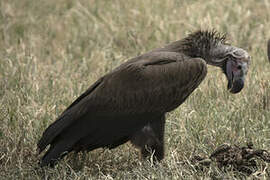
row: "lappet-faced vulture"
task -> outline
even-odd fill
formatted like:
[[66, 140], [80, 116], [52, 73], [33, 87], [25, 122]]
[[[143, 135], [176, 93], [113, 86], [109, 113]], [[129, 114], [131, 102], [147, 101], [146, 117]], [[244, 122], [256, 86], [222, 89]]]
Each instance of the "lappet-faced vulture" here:
[[250, 59], [249, 54], [244, 50], [230, 45], [226, 43], [226, 38], [218, 33], [209, 31], [198, 31], [191, 34], [185, 38], [131, 59], [121, 65], [95, 82], [62, 113], [55, 122], [50, 125], [46, 130], [38, 143], [38, 147], [41, 153], [49, 144], [50, 146], [41, 161], [41, 166], [54, 165], [56, 160], [62, 157], [69, 152], [90, 151], [100, 147], [110, 148], [114, 148], [129, 141], [139, 148], [143, 157], [150, 155], [149, 149], [151, 149], [156, 160], [161, 160], [164, 156], [164, 134], [165, 114], [173, 110], [183, 103], [186, 99], [199, 85], [205, 77], [207, 73], [207, 64], [220, 67], [226, 76], [228, 81], [228, 90], [232, 93], [237, 93], [242, 90]]

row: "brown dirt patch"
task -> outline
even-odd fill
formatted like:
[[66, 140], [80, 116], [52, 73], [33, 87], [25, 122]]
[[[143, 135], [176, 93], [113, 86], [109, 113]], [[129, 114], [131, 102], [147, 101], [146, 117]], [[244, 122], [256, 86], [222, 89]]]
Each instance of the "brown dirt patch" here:
[[269, 164], [270, 160], [270, 154], [267, 150], [259, 149], [255, 149], [252, 143], [247, 143], [247, 145], [245, 146], [232, 145], [228, 144], [223, 144], [218, 147], [213, 151], [209, 157], [202, 157], [198, 155], [194, 156], [191, 161], [197, 168], [202, 168], [211, 166], [209, 165], [213, 163], [214, 163], [221, 169], [226, 171], [229, 170], [238, 171], [247, 174], [251, 174], [257, 171], [258, 169], [258, 161], [263, 161]]

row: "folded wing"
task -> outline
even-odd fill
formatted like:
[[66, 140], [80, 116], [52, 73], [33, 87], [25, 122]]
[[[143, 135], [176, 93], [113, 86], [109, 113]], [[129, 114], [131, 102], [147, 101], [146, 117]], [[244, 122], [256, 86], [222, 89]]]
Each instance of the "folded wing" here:
[[184, 102], [184, 101], [194, 90], [199, 85], [206, 75], [207, 71], [206, 64], [203, 59], [195, 58], [189, 58], [178, 53], [170, 52], [152, 52], [130, 60], [101, 78], [96, 82], [67, 108], [57, 120], [46, 129], [38, 144], [41, 153], [49, 144], [51, 148], [47, 151], [42, 160], [42, 165], [46, 165], [58, 158], [65, 152], [86, 150], [90, 150], [101, 147], [106, 147], [113, 148], [129, 140], [130, 136], [136, 131], [141, 128], [155, 117], [165, 113], [174, 109]]

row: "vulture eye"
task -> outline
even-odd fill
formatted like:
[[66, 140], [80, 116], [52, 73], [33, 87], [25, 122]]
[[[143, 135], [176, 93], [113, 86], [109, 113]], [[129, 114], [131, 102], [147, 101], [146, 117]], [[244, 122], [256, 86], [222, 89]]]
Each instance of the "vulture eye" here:
[[238, 64], [237, 69], [241, 70], [243, 68], [239, 65]]

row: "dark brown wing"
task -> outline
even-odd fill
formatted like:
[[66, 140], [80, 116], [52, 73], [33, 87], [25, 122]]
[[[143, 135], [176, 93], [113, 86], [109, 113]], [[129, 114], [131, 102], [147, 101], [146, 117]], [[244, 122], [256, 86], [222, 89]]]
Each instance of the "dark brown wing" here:
[[126, 65], [115, 71], [105, 76], [92, 86], [90, 93], [87, 95], [83, 93], [84, 98], [79, 97], [80, 101], [73, 108], [74, 113], [80, 112], [82, 114], [90, 112], [97, 113], [118, 114], [136, 114], [158, 112], [167, 112], [172, 110], [181, 104], [190, 93], [196, 88], [206, 75], [207, 70], [205, 61], [198, 58], [190, 59], [173, 52], [156, 52], [149, 55], [142, 56], [136, 61]]
[[[52, 148], [58, 149], [54, 151], [70, 151], [70, 148], [79, 142], [87, 143], [83, 138], [87, 137], [88, 145], [89, 149], [116, 144], [121, 144], [117, 142], [126, 141], [133, 130], [144, 125], [143, 118], [150, 114], [161, 114], [173, 110], [183, 102], [200, 83], [206, 75], [207, 70], [205, 61], [199, 58], [191, 59], [174, 52], [153, 52], [131, 60], [100, 79], [75, 101], [56, 121], [47, 128], [38, 144], [40, 151], [44, 150], [47, 145], [52, 144]], [[57, 143], [62, 145], [67, 144], [65, 147], [57, 147]], [[50, 154], [57, 153], [50, 149]]]

